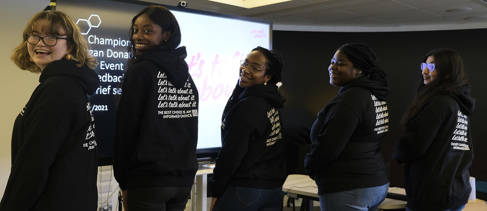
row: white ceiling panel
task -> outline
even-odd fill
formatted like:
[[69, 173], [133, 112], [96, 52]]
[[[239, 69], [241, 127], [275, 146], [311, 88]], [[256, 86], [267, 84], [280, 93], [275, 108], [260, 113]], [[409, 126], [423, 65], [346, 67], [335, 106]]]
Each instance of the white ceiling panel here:
[[[277, 29], [290, 30], [294, 27], [298, 30], [320, 31], [328, 29], [338, 31], [392, 31], [425, 30], [463, 29], [478, 28], [487, 28], [487, 4], [487, 0], [294, 0], [282, 3], [249, 9], [227, 5], [206, 0], [186, 0], [188, 8], [232, 15], [250, 17], [273, 22]], [[179, 0], [142, 0], [148, 2], [170, 5], [177, 5]]]

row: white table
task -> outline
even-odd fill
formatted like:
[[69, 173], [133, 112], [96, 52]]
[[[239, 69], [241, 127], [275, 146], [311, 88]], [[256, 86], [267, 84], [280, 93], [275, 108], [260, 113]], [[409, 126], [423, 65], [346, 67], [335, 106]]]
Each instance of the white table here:
[[212, 167], [211, 165], [198, 169], [195, 178], [194, 188], [192, 190], [191, 205], [192, 211], [207, 211], [208, 209], [207, 193], [208, 179], [208, 175], [213, 173], [214, 164]]

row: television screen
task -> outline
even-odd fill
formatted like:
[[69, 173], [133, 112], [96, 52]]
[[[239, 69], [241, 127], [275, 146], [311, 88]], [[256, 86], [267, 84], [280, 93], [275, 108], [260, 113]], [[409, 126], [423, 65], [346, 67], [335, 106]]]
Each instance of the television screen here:
[[[180, 46], [185, 46], [188, 54], [186, 61], [199, 93], [199, 109], [198, 152], [199, 156], [205, 156], [214, 152], [221, 147], [220, 132], [222, 111], [238, 79], [239, 64], [254, 47], [259, 46], [270, 48], [270, 41], [271, 24], [267, 22], [257, 21], [244, 18], [239, 18], [188, 9], [172, 7], [168, 6], [178, 20], [181, 29], [182, 39]], [[100, 160], [102, 164], [111, 163], [113, 136], [114, 138], [116, 101], [123, 91], [120, 83], [127, 68], [129, 40], [129, 30], [132, 18], [148, 4], [122, 1], [106, 0], [57, 0], [57, 10], [63, 11], [74, 19], [90, 45], [90, 53], [97, 58], [99, 63], [95, 70], [99, 76], [100, 84], [94, 96], [91, 97], [96, 124], [96, 130]]]

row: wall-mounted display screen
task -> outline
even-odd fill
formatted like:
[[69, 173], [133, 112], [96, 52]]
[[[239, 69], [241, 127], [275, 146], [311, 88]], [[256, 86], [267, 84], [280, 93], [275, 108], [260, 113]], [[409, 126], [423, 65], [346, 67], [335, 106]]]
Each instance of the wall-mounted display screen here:
[[[187, 9], [169, 7], [176, 17], [180, 25], [182, 36], [181, 46], [185, 46], [188, 54], [186, 60], [189, 66], [189, 70], [195, 82], [199, 92], [199, 115], [198, 152], [202, 154], [218, 149], [221, 145], [220, 135], [221, 115], [227, 100], [236, 84], [238, 79], [239, 64], [254, 47], [259, 46], [270, 48], [271, 27], [270, 23], [226, 16]], [[132, 18], [147, 5], [123, 1], [103, 0], [57, 0], [57, 9], [66, 13], [74, 19], [90, 45], [90, 53], [97, 58], [99, 63], [96, 70], [100, 80], [100, 85], [92, 97], [93, 109], [96, 120], [96, 129], [101, 159], [110, 162], [112, 155], [112, 145], [114, 136], [116, 101], [123, 91], [120, 83], [127, 68], [127, 62], [129, 58], [128, 49], [130, 43], [129, 30]]]

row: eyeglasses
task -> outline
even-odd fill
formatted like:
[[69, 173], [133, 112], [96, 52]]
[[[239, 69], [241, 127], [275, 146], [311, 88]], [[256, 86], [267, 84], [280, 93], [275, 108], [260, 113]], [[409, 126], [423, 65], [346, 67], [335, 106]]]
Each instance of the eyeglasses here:
[[52, 35], [41, 36], [39, 35], [34, 34], [30, 34], [27, 39], [27, 42], [32, 45], [37, 45], [41, 39], [45, 45], [51, 47], [56, 45], [58, 39], [67, 39], [67, 36], [63, 37]]
[[245, 70], [250, 70], [252, 72], [264, 71], [265, 70], [265, 66], [263, 65], [261, 65], [253, 63], [249, 63], [248, 61], [244, 60], [243, 59], [240, 63], [240, 65], [241, 67], [247, 69]]
[[423, 62], [422, 64], [421, 62], [421, 71], [422, 71], [426, 68], [431, 72], [435, 71], [435, 63], [427, 63]]

